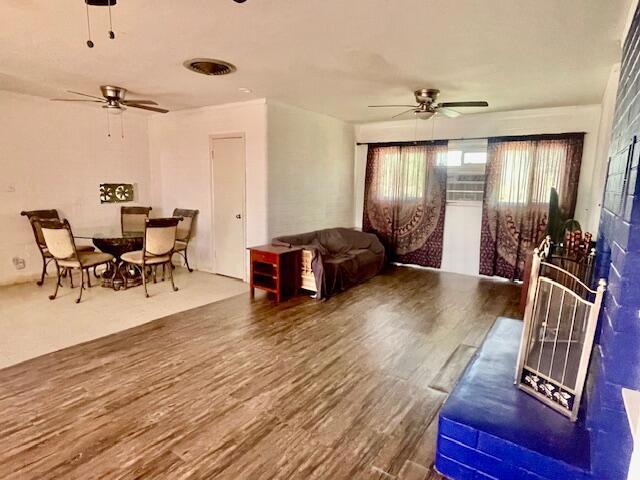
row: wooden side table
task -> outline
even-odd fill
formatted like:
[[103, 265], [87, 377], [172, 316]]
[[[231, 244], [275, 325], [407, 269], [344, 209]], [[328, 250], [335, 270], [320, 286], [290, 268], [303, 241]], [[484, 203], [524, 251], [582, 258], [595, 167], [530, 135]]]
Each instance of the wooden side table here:
[[253, 298], [256, 288], [275, 294], [277, 302], [297, 294], [300, 288], [301, 278], [301, 262], [302, 248], [272, 245], [249, 247], [250, 255], [250, 291]]

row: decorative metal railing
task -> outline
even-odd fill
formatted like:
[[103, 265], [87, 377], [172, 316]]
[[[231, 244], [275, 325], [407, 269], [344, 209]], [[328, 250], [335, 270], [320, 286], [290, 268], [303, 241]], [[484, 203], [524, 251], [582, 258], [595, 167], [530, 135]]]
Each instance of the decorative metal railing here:
[[550, 241], [546, 238], [542, 245], [534, 251], [532, 266], [515, 382], [520, 389], [532, 395], [554, 409], [575, 421], [577, 417], [584, 386], [599, 313], [606, 284], [601, 278], [595, 291], [586, 284], [590, 279], [593, 262], [593, 253], [588, 258], [574, 259], [551, 255]]

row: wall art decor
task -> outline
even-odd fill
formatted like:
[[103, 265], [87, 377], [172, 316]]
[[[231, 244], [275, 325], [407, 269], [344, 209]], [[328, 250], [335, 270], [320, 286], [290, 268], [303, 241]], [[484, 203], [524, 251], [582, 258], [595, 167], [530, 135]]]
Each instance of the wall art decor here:
[[105, 183], [100, 185], [100, 203], [114, 203], [131, 202], [134, 198], [134, 188], [133, 184], [119, 183]]

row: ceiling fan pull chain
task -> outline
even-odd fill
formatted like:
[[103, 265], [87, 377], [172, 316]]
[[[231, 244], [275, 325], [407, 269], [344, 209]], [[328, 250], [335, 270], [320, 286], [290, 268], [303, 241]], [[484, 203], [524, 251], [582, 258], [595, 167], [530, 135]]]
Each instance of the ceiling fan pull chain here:
[[124, 114], [121, 113], [120, 115], [121, 121], [121, 138], [124, 139]]
[[110, 138], [111, 137], [110, 126], [110, 116], [108, 110], [106, 110], [107, 120], [107, 129], [108, 135], [106, 135]]
[[115, 38], [115, 34], [113, 30], [112, 21], [112, 14], [111, 10], [112, 4], [112, 0], [108, 1], [109, 21], [109, 27], [110, 29], [108, 33], [110, 39], [114, 39]]
[[86, 43], [89, 48], [93, 48], [94, 47], [94, 43], [91, 39], [91, 29], [90, 22], [89, 7], [88, 3], [85, 3], [86, 7], [87, 26], [88, 28], [88, 39]]

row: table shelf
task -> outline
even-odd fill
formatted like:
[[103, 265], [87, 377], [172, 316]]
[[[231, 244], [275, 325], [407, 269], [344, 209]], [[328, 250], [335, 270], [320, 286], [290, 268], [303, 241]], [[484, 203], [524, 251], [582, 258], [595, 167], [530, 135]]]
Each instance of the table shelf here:
[[296, 294], [300, 288], [301, 273], [301, 263], [302, 249], [297, 247], [291, 247], [272, 245], [266, 245], [250, 248], [250, 279], [251, 295], [254, 295], [255, 289], [259, 289], [274, 295], [277, 302]]

